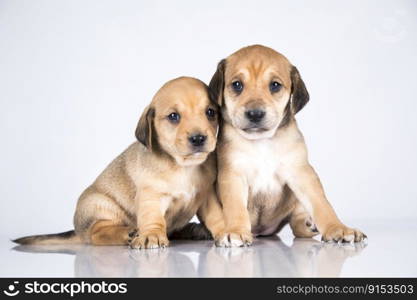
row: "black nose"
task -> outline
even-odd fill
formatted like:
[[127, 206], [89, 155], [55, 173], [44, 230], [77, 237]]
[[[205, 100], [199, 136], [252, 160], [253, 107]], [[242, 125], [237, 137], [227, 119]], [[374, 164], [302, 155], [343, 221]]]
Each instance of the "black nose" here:
[[246, 117], [252, 122], [254, 123], [258, 123], [262, 120], [266, 113], [265, 112], [265, 111], [258, 109], [252, 109], [254, 110], [249, 110], [245, 112]]
[[207, 136], [199, 134], [197, 134], [190, 136], [188, 139], [190, 143], [194, 146], [198, 147], [199, 146], [203, 146], [207, 138]]

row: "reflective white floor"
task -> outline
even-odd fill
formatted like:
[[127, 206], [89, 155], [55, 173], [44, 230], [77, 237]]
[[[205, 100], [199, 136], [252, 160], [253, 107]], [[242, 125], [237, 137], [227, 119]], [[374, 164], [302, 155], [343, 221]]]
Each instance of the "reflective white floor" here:
[[253, 246], [245, 248], [216, 248], [211, 241], [172, 241], [169, 248], [161, 250], [131, 250], [126, 247], [61, 246], [47, 246], [30, 247], [16, 246], [5, 238], [0, 241], [0, 277], [170, 277], [324, 277], [417, 277], [417, 221], [400, 224], [393, 222], [375, 222], [361, 227], [369, 236], [368, 244], [342, 245], [322, 243], [314, 239], [294, 239], [287, 228], [277, 237], [256, 239]]

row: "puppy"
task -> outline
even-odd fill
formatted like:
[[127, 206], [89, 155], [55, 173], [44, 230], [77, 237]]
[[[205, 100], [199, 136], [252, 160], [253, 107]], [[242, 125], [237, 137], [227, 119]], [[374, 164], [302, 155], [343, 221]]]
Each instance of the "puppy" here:
[[255, 45], [241, 49], [220, 62], [209, 86], [220, 106], [224, 121], [220, 128], [217, 153], [218, 161], [218, 176], [217, 183], [218, 195], [222, 204], [225, 217], [226, 230], [215, 242], [220, 246], [239, 246], [252, 244], [252, 234], [256, 236], [265, 236], [276, 234], [288, 221], [295, 237], [311, 237], [320, 232], [324, 241], [361, 241], [366, 236], [358, 230], [349, 228], [342, 223], [327, 200], [318, 176], [308, 162], [306, 144], [293, 116], [309, 101], [309, 95], [297, 69], [284, 56], [269, 48], [259, 45]]
[[59, 234], [31, 236], [18, 239], [13, 242], [24, 244], [54, 244], [87, 243], [95, 245], [129, 245], [133, 248], [155, 248], [168, 246], [168, 236], [183, 228], [196, 213], [215, 237], [223, 228], [223, 217], [221, 207], [217, 200], [214, 185], [216, 177], [216, 161], [214, 153], [218, 124], [216, 103], [210, 101], [207, 85], [195, 78], [181, 77], [168, 82], [155, 95], [151, 103], [144, 111], [137, 126], [136, 133], [137, 141], [131, 145], [109, 165], [90, 187], [85, 190], [79, 198], [74, 218], [75, 230]]

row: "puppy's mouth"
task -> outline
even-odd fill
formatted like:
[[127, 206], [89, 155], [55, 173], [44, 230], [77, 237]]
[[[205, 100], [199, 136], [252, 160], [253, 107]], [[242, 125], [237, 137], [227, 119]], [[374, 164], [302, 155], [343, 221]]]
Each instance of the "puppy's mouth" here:
[[268, 128], [260, 127], [250, 127], [246, 128], [243, 128], [242, 130], [247, 133], [261, 133], [269, 130]]
[[252, 126], [248, 125], [250, 126], [244, 127], [240, 127], [238, 131], [242, 136], [250, 140], [254, 140], [267, 138], [271, 138], [275, 133], [277, 126], [272, 128], [268, 126], [268, 127], [264, 125]]
[[202, 164], [207, 158], [209, 153], [210, 152], [197, 151], [193, 151], [192, 153], [186, 154], [182, 156], [180, 161], [180, 165], [187, 166], [193, 166]]
[[184, 155], [184, 158], [192, 159], [195, 158], [197, 159], [202, 157], [208, 154], [209, 152], [204, 149], [196, 148], [197, 149], [193, 149], [192, 152], [189, 153]]
[[208, 152], [200, 150], [195, 150], [197, 151], [194, 151], [191, 153], [185, 156], [190, 157], [196, 157], [207, 154]]

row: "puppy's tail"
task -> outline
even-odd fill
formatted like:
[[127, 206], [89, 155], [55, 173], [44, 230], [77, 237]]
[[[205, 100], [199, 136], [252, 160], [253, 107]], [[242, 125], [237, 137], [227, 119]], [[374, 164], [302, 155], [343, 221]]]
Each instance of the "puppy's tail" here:
[[53, 234], [39, 235], [28, 236], [20, 238], [13, 240], [15, 243], [23, 245], [53, 245], [78, 244], [82, 243], [81, 238], [77, 236], [74, 230], [69, 231], [60, 233]]
[[176, 231], [171, 234], [169, 238], [172, 239], [178, 239], [182, 240], [186, 239], [191, 240], [213, 240], [212, 236], [210, 232], [204, 224], [200, 223], [189, 223], [181, 229]]

